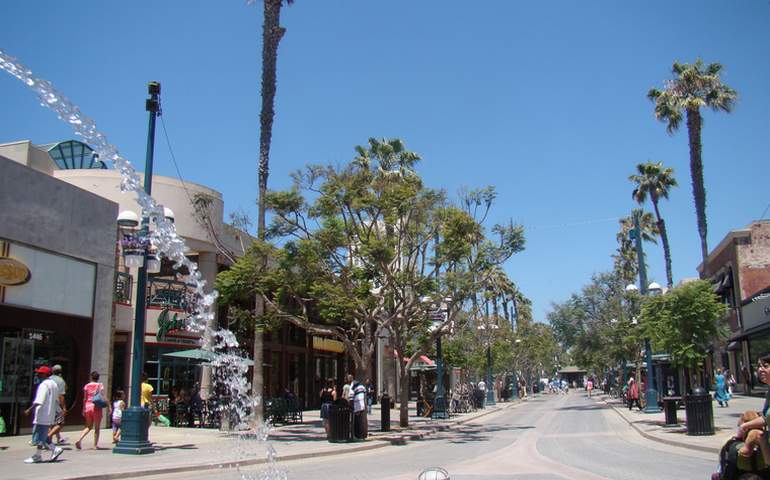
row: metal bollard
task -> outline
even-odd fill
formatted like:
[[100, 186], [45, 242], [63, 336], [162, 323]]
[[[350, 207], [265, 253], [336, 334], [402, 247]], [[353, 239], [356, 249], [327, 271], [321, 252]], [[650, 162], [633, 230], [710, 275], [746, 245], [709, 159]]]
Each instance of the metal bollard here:
[[381, 400], [381, 431], [384, 432], [390, 431], [390, 417], [391, 401], [389, 396], [387, 392], [382, 395]]

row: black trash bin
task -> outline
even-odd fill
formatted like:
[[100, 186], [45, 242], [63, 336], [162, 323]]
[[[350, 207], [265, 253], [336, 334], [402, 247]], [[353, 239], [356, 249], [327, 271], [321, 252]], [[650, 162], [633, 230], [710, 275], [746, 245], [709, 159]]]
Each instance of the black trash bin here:
[[384, 393], [381, 398], [380, 404], [381, 406], [381, 431], [385, 432], [390, 431], [390, 411], [391, 407], [390, 398], [388, 394]]
[[672, 396], [668, 397], [664, 397], [663, 400], [664, 404], [665, 420], [665, 426], [674, 426], [678, 425], [677, 411], [678, 403], [681, 399], [681, 397]]
[[695, 436], [714, 435], [713, 411], [712, 398], [702, 387], [696, 387], [693, 392], [685, 397], [686, 418], [687, 428], [687, 434]]
[[327, 436], [328, 441], [334, 443], [352, 442], [352, 421], [351, 408], [346, 405], [331, 405], [329, 409], [328, 419], [329, 423], [329, 432]]

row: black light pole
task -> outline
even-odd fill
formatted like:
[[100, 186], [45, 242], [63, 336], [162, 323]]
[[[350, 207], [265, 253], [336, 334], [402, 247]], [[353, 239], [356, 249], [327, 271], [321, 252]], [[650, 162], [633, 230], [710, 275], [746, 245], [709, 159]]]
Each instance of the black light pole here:
[[[113, 453], [138, 455], [154, 453], [154, 449], [148, 439], [149, 412], [140, 405], [142, 375], [144, 360], [144, 341], [146, 313], [146, 290], [147, 278], [146, 261], [147, 253], [145, 249], [142, 266], [138, 269], [137, 286], [137, 294], [134, 325], [133, 330], [133, 346], [131, 376], [131, 384], [129, 408], [123, 412], [121, 426], [121, 439], [113, 449]], [[156, 119], [160, 111], [160, 95], [161, 87], [159, 82], [149, 82], [148, 91], [150, 98], [146, 100], [146, 109], [149, 113], [149, 120], [144, 178], [144, 189], [147, 194], [151, 194]], [[146, 238], [149, 228], [149, 219], [143, 214], [140, 236]]]

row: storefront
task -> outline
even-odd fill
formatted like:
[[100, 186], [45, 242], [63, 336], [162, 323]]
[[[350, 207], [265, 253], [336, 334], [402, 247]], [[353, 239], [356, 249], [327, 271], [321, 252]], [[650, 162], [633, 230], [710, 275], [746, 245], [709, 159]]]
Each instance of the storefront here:
[[54, 254], [16, 243], [0, 240], [0, 314], [0, 411], [7, 424], [9, 433], [18, 434], [30, 427], [30, 419], [22, 414], [33, 398], [38, 381], [32, 370], [42, 365], [61, 365], [68, 390], [65, 397], [68, 407], [78, 409], [82, 398], [78, 396], [79, 389], [87, 382], [91, 361], [91, 347], [93, 331], [93, 304], [96, 269], [94, 265], [64, 256]]
[[88, 380], [90, 371], [98, 371], [105, 386], [111, 389], [110, 348], [115, 255], [117, 204], [51, 177], [40, 165], [23, 156], [13, 161], [0, 155], [0, 413], [5, 421], [8, 434], [26, 434], [31, 428], [31, 418], [23, 415], [36, 391], [36, 380], [32, 370], [41, 365], [61, 365], [67, 386], [66, 401], [71, 413], [66, 419], [66, 425], [75, 427], [82, 424], [82, 387]]

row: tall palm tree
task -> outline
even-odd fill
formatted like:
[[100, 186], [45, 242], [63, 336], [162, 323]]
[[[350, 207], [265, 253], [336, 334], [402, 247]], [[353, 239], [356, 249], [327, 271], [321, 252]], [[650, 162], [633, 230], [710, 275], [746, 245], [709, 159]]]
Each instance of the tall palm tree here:
[[661, 162], [656, 163], [649, 162], [637, 165], [637, 174], [629, 176], [629, 180], [637, 184], [631, 196], [641, 205], [645, 204], [648, 194], [653, 205], [659, 231], [663, 247], [668, 288], [673, 288], [673, 279], [670, 249], [665, 224], [660, 212], [658, 203], [661, 198], [668, 199], [670, 189], [678, 185], [674, 177], [672, 168], [664, 168]]
[[667, 131], [672, 134], [678, 129], [685, 113], [689, 138], [690, 160], [690, 168], [699, 235], [700, 239], [704, 274], [708, 275], [707, 260], [708, 254], [706, 209], [706, 195], [703, 178], [701, 138], [702, 120], [701, 107], [708, 107], [715, 111], [731, 112], [737, 97], [736, 91], [721, 82], [720, 75], [723, 66], [718, 63], [703, 64], [702, 60], [698, 59], [692, 64], [682, 64], [675, 61], [672, 68], [674, 78], [666, 82], [664, 90], [652, 89], [648, 92], [648, 98], [655, 103], [655, 114], [657, 119], [667, 123]]
[[[280, 25], [280, 15], [284, 0], [263, 0], [263, 36], [262, 69], [260, 129], [258, 180], [259, 187], [257, 233], [259, 240], [264, 241], [266, 229], [266, 195], [269, 170], [269, 156], [271, 143], [274, 114], [274, 103], [276, 88], [277, 57], [279, 42], [285, 33], [286, 29]], [[254, 364], [252, 380], [252, 391], [260, 396], [264, 390], [263, 385], [263, 330], [260, 325], [255, 325], [254, 346]], [[255, 300], [255, 315], [259, 323], [265, 311], [264, 299], [259, 294]], [[255, 418], [258, 422], [262, 420], [262, 408], [255, 408]], [[294, 0], [285, 0], [286, 4], [291, 4]]]
[[638, 213], [640, 220], [640, 228], [643, 242], [645, 241], [657, 244], [658, 228], [656, 223], [651, 213], [642, 211], [642, 209], [633, 209], [630, 216], [619, 219], [620, 230], [616, 235], [616, 239], [619, 244], [616, 254], [613, 256], [615, 261], [615, 268], [622, 279], [626, 282], [633, 282], [638, 272], [638, 265], [635, 246], [633, 241], [630, 237], [630, 233], [634, 228], [634, 218]]

